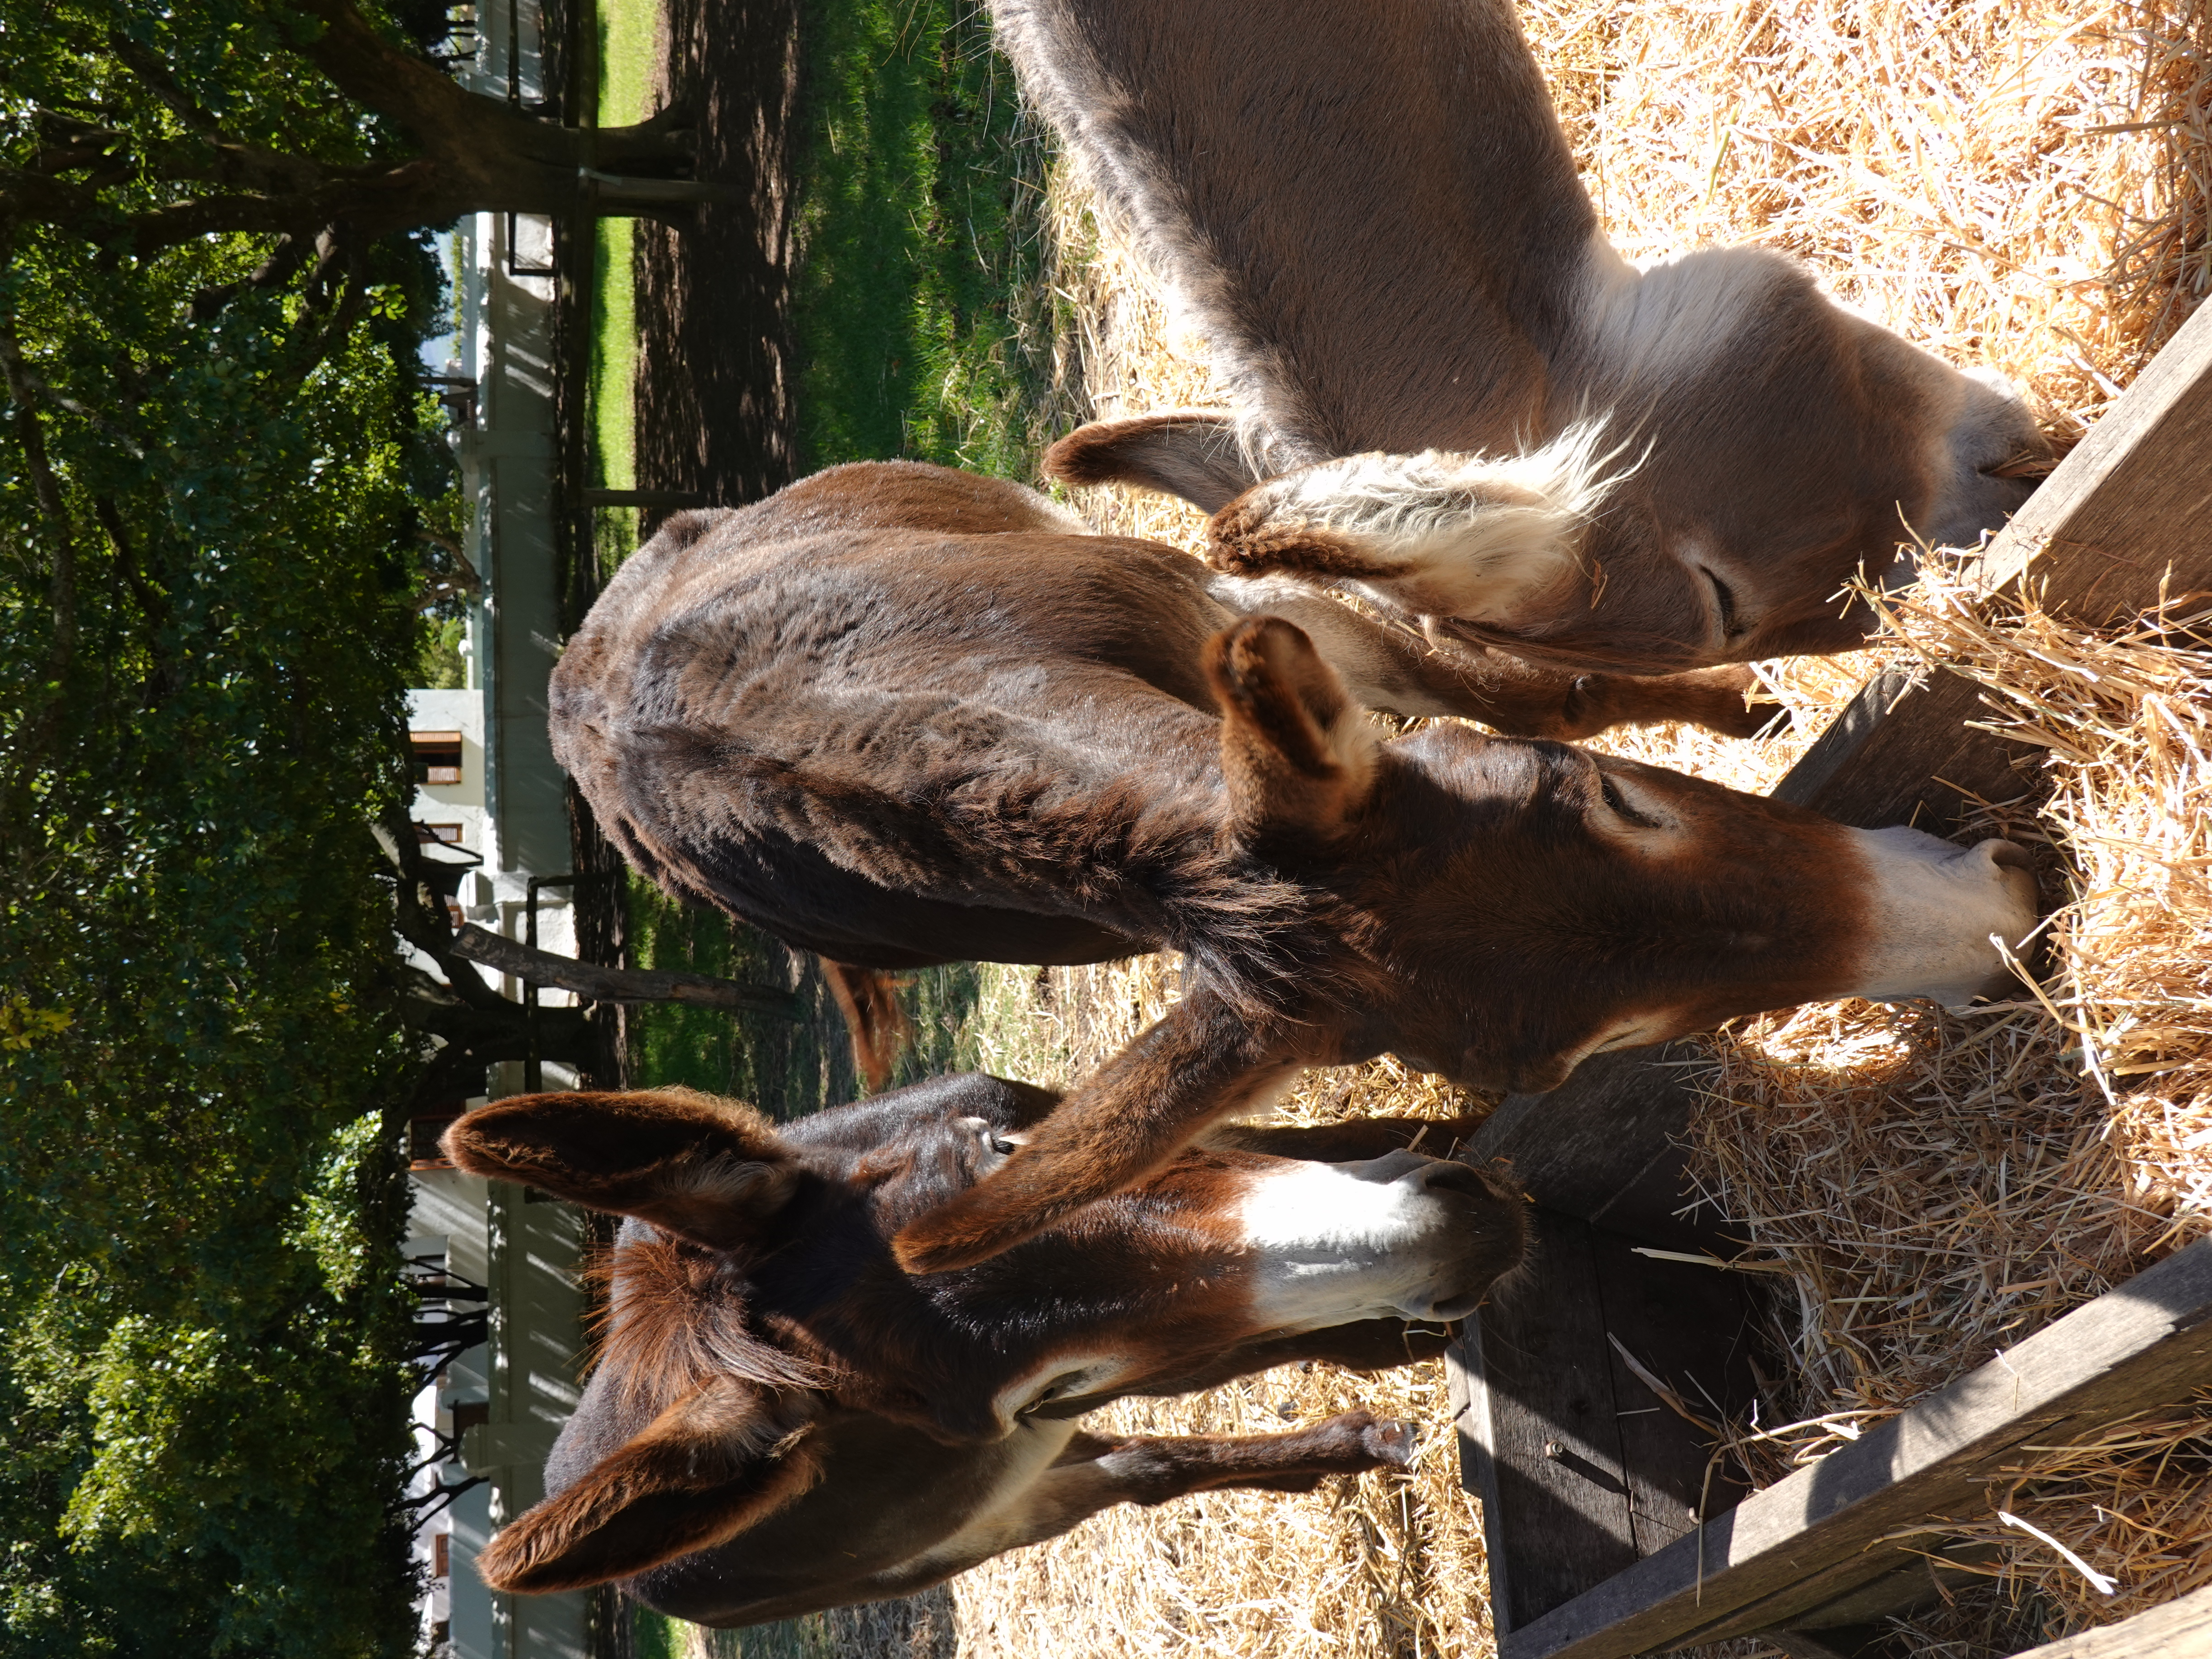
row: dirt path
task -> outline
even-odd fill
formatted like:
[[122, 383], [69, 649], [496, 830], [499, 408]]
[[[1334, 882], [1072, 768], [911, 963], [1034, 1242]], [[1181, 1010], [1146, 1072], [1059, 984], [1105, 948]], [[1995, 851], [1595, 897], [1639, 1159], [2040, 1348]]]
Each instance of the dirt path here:
[[796, 0], [668, 0], [663, 10], [655, 108], [675, 104], [694, 111], [699, 122], [698, 177], [735, 187], [738, 199], [700, 209], [696, 225], [678, 231], [646, 220], [638, 222], [635, 301], [640, 334], [635, 410], [638, 487], [702, 491], [712, 503], [738, 505], [769, 494], [793, 477], [792, 345], [789, 295], [799, 66]]

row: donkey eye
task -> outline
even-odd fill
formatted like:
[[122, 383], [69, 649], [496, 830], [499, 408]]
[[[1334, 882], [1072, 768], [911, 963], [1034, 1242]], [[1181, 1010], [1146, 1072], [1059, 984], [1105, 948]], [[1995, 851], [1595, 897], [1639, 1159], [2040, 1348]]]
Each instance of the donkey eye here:
[[1022, 1142], [1018, 1135], [1010, 1136], [997, 1130], [988, 1120], [977, 1116], [961, 1120], [964, 1125], [975, 1133], [978, 1146], [988, 1154], [1002, 1158], [1010, 1157]]
[[1741, 630], [1737, 615], [1735, 599], [1730, 587], [1709, 568], [1703, 571], [1713, 592], [1723, 638], [1734, 639]]
[[1658, 820], [1632, 807], [1613, 778], [1601, 774], [1601, 793], [1606, 805], [1618, 816], [1630, 823], [1644, 828], [1661, 828]]

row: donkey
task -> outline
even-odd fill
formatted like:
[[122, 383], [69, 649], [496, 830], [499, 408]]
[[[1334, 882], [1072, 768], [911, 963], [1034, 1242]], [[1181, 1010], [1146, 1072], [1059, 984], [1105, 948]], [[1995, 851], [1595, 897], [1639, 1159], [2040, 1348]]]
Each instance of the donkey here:
[[1870, 613], [1839, 601], [1855, 572], [1884, 578], [1910, 538], [1959, 545], [2003, 525], [2051, 454], [2016, 393], [1999, 378], [1961, 372], [1820, 295], [1802, 266], [1761, 249], [1703, 250], [1638, 271], [1607, 243], [1508, 0], [990, 0], [1022, 84], [1207, 337], [1238, 411], [1156, 415], [1083, 428], [1048, 453], [1046, 471], [1069, 483], [1122, 480], [1185, 497], [1212, 514], [1210, 557], [1224, 572], [1282, 572], [1356, 591], [1419, 620], [1434, 638], [1493, 647], [1565, 669], [1656, 672], [1859, 645]]
[[501, 1531], [478, 1564], [494, 1589], [539, 1593], [614, 1581], [660, 1612], [706, 1625], [736, 1626], [917, 1591], [1010, 1548], [1054, 1537], [1103, 1508], [1228, 1486], [1306, 1492], [1324, 1476], [1405, 1465], [1409, 1428], [1358, 1411], [1274, 1436], [1113, 1438], [1083, 1432], [1075, 1419], [1121, 1395], [1185, 1393], [1284, 1363], [1319, 1358], [1370, 1370], [1441, 1352], [1444, 1332], [1408, 1326], [1462, 1317], [1522, 1257], [1525, 1204], [1489, 1175], [1408, 1149], [1427, 1130], [1444, 1152], [1462, 1125], [1372, 1120], [1325, 1129], [1234, 1128], [1184, 1152], [1146, 1182], [981, 1266], [916, 1280], [900, 1271], [889, 1246], [896, 1231], [997, 1169], [1057, 1097], [1033, 1086], [972, 1075], [939, 1079], [776, 1128], [745, 1106], [679, 1090], [520, 1097], [476, 1109], [447, 1132], [447, 1152], [459, 1166], [627, 1216], [608, 1270], [610, 1309], [598, 1366], [546, 1468], [549, 1498]]
[[1761, 797], [1548, 740], [1487, 737], [1455, 722], [1381, 743], [1361, 704], [1395, 694], [1333, 600], [1312, 635], [1281, 615], [1237, 616], [1194, 560], [1156, 544], [1091, 535], [1024, 488], [908, 462], [836, 467], [738, 512], [676, 520], [621, 568], [564, 653], [550, 688], [554, 750], [633, 865], [678, 897], [715, 905], [805, 950], [882, 970], [961, 959], [1071, 964], [1167, 946], [1185, 953], [1184, 995], [1165, 1018], [1078, 1087], [1001, 1171], [904, 1230], [897, 1253], [915, 1272], [978, 1263], [1160, 1169], [1209, 1121], [1258, 1109], [1304, 1066], [1352, 1063], [1386, 1051], [1478, 1087], [1548, 1091], [1591, 1053], [1663, 1041], [1741, 1014], [1843, 995], [1965, 1000], [2002, 972], [1990, 934], [2016, 942], [2034, 921], [2027, 854], [2001, 840], [1966, 849], [1907, 829], [1863, 831]]

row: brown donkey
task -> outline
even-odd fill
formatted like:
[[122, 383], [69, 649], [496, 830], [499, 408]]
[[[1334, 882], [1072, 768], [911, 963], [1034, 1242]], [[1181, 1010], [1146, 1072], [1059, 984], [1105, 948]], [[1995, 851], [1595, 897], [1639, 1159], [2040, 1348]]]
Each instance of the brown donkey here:
[[1077, 1090], [1001, 1172], [905, 1231], [900, 1257], [923, 1273], [977, 1263], [1160, 1169], [1211, 1120], [1260, 1109], [1301, 1066], [1353, 1062], [1385, 1051], [1476, 1085], [1546, 1091], [1592, 1052], [1662, 1041], [1753, 1012], [1848, 994], [1964, 1000], [2001, 972], [1990, 933], [2017, 941], [2034, 915], [2025, 854], [2001, 841], [1967, 850], [1907, 829], [1861, 831], [1759, 797], [1550, 741], [1486, 737], [1456, 723], [1378, 743], [1361, 702], [1395, 700], [1392, 658], [1365, 653], [1384, 635], [1323, 598], [1313, 635], [1278, 616], [1238, 617], [1196, 562], [1158, 545], [1085, 534], [1027, 489], [910, 463], [833, 468], [744, 510], [678, 520], [624, 565], [566, 650], [550, 686], [555, 750], [634, 865], [678, 896], [711, 904], [833, 959], [888, 970], [953, 960], [1076, 963], [1169, 946], [1186, 954], [1183, 1000]]
[[1115, 1502], [1153, 1504], [1209, 1486], [1309, 1491], [1324, 1476], [1404, 1464], [1410, 1430], [1359, 1412], [1272, 1436], [1109, 1438], [1083, 1433], [1074, 1419], [1121, 1395], [1188, 1392], [1286, 1362], [1316, 1358], [1373, 1370], [1440, 1352], [1444, 1333], [1407, 1327], [1463, 1316], [1523, 1252], [1523, 1202], [1470, 1167], [1405, 1150], [1424, 1128], [1448, 1152], [1454, 1126], [1375, 1120], [1324, 1130], [1240, 1130], [1182, 1153], [1146, 1183], [981, 1266], [917, 1280], [892, 1259], [893, 1234], [996, 1169], [1056, 1097], [1028, 1085], [970, 1075], [938, 1079], [776, 1128], [744, 1107], [682, 1091], [522, 1097], [476, 1110], [447, 1132], [447, 1152], [459, 1166], [629, 1216], [610, 1267], [609, 1318], [598, 1369], [548, 1463], [549, 1499], [506, 1528], [478, 1564], [495, 1589], [542, 1593], [614, 1580], [660, 1612], [711, 1626], [740, 1625], [917, 1591], [1008, 1549], [1051, 1538]]
[[1860, 568], [1880, 578], [1911, 532], [1934, 544], [1967, 544], [2005, 522], [2051, 452], [2010, 389], [1958, 370], [1822, 296], [1801, 265], [1760, 249], [1705, 250], [1637, 271], [1607, 245], [1507, 0], [990, 0], [1020, 80], [1209, 339], [1242, 417], [1194, 412], [1085, 428], [1054, 447], [1046, 470], [1070, 482], [1123, 479], [1184, 496], [1212, 513], [1212, 558], [1228, 572], [1283, 571], [1360, 592], [1424, 621], [1433, 638], [1496, 647], [1559, 667], [1655, 672], [1856, 645], [1869, 618], [1839, 596]]

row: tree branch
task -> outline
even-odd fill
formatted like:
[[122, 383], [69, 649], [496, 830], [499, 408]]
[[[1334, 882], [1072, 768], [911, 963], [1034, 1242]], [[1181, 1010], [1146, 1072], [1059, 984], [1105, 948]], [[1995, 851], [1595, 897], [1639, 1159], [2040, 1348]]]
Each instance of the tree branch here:
[[46, 520], [54, 546], [49, 586], [54, 630], [46, 667], [46, 678], [58, 683], [66, 673], [73, 659], [76, 637], [76, 532], [46, 448], [43, 428], [35, 407], [36, 387], [21, 361], [20, 344], [10, 319], [0, 328], [0, 363], [15, 409], [13, 422], [42, 516]]
[[305, 236], [289, 234], [280, 234], [268, 258], [245, 277], [232, 283], [199, 290], [191, 301], [191, 314], [195, 321], [208, 321], [243, 293], [283, 286], [295, 276], [305, 263], [311, 244]]
[[191, 99], [175, 79], [166, 61], [156, 53], [118, 29], [107, 36], [110, 50], [154, 94], [189, 127], [211, 137], [220, 136], [217, 118]]
[[[427, 1497], [443, 1500], [416, 1515], [410, 1531], [417, 1531], [456, 1500], [458, 1497], [474, 1487], [486, 1483], [488, 1477], [477, 1475], [453, 1486], [441, 1486]], [[404, 1503], [401, 1507], [412, 1509], [416, 1505], [411, 1503]]]
[[617, 969], [591, 964], [537, 950], [470, 923], [458, 928], [451, 948], [455, 957], [481, 963], [528, 982], [568, 990], [598, 1001], [623, 1003], [667, 1001], [741, 1012], [762, 1012], [796, 1022], [804, 1017], [799, 999], [791, 992], [705, 975], [659, 969]]

